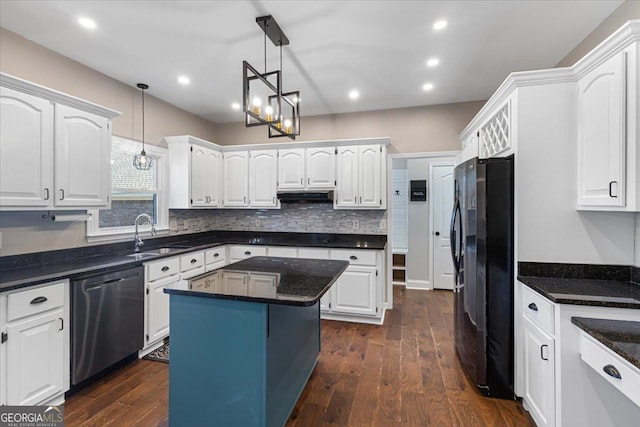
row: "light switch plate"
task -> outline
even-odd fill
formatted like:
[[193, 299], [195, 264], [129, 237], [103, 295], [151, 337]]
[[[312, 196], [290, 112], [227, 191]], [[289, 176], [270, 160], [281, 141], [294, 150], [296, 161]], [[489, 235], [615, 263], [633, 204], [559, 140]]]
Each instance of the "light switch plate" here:
[[384, 230], [387, 229], [387, 221], [386, 219], [382, 219], [381, 221], [380, 219], [379, 229], [380, 229]]
[[359, 220], [352, 220], [352, 225], [353, 229], [359, 229]]
[[172, 231], [176, 231], [178, 227], [178, 224], [176, 220], [171, 220], [170, 223], [170, 230]]

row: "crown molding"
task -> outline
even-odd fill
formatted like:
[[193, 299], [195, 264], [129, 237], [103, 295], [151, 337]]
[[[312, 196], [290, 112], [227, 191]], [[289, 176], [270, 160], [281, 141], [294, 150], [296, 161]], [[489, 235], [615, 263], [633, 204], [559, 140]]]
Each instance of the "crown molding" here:
[[0, 86], [8, 88], [49, 100], [54, 103], [62, 104], [88, 112], [107, 118], [111, 120], [121, 115], [121, 112], [107, 108], [67, 94], [39, 85], [17, 77], [4, 73], [0, 72]]

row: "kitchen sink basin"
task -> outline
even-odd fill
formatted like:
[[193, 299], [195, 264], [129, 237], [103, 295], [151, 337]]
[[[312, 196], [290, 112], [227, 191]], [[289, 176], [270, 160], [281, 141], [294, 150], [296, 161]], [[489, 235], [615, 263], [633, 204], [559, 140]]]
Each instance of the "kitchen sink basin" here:
[[145, 252], [135, 253], [127, 255], [128, 257], [132, 257], [136, 259], [143, 259], [148, 257], [157, 256], [161, 254], [161, 252], [155, 251], [151, 251], [149, 252]]

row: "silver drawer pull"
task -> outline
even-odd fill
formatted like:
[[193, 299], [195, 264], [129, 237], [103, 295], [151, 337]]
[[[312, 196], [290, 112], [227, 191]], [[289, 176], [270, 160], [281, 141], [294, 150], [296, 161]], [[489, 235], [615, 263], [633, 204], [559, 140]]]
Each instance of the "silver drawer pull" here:
[[197, 262], [197, 259], [192, 259], [191, 258], [190, 263], [192, 263], [192, 264]]
[[603, 371], [609, 375], [610, 376], [617, 379], [622, 379], [619, 370], [614, 366], [610, 364], [607, 365], [603, 367]]
[[529, 309], [533, 311], [538, 311], [538, 308], [536, 304], [534, 303], [530, 303], [528, 306]]
[[357, 260], [358, 258], [357, 256], [353, 255], [349, 257], [351, 260]]
[[47, 301], [48, 299], [47, 297], [41, 296], [33, 299], [33, 300], [29, 303], [33, 305], [43, 303]]
[[161, 271], [165, 272], [169, 270], [171, 268], [167, 266], [165, 266], [161, 268]]
[[251, 252], [250, 251], [246, 251], [245, 250], [244, 255], [251, 255]]
[[217, 257], [220, 255], [217, 253], [216, 253], [212, 256]]

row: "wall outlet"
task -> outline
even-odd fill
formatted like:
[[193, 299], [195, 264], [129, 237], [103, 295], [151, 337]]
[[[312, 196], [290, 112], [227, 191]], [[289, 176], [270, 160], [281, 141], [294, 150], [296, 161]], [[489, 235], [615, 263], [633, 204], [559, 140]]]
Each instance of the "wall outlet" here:
[[186, 219], [183, 222], [183, 230], [188, 230], [190, 225], [190, 220]]
[[386, 228], [387, 230], [387, 220], [385, 219], [381, 219], [379, 225], [379, 229], [385, 230]]
[[355, 229], [359, 229], [359, 220], [352, 220], [352, 228]]
[[177, 231], [178, 225], [177, 221], [175, 220], [171, 220], [169, 224], [171, 232], [172, 231]]
[[260, 219], [258, 217], [255, 221], [255, 225], [256, 227], [260, 227], [261, 223]]

